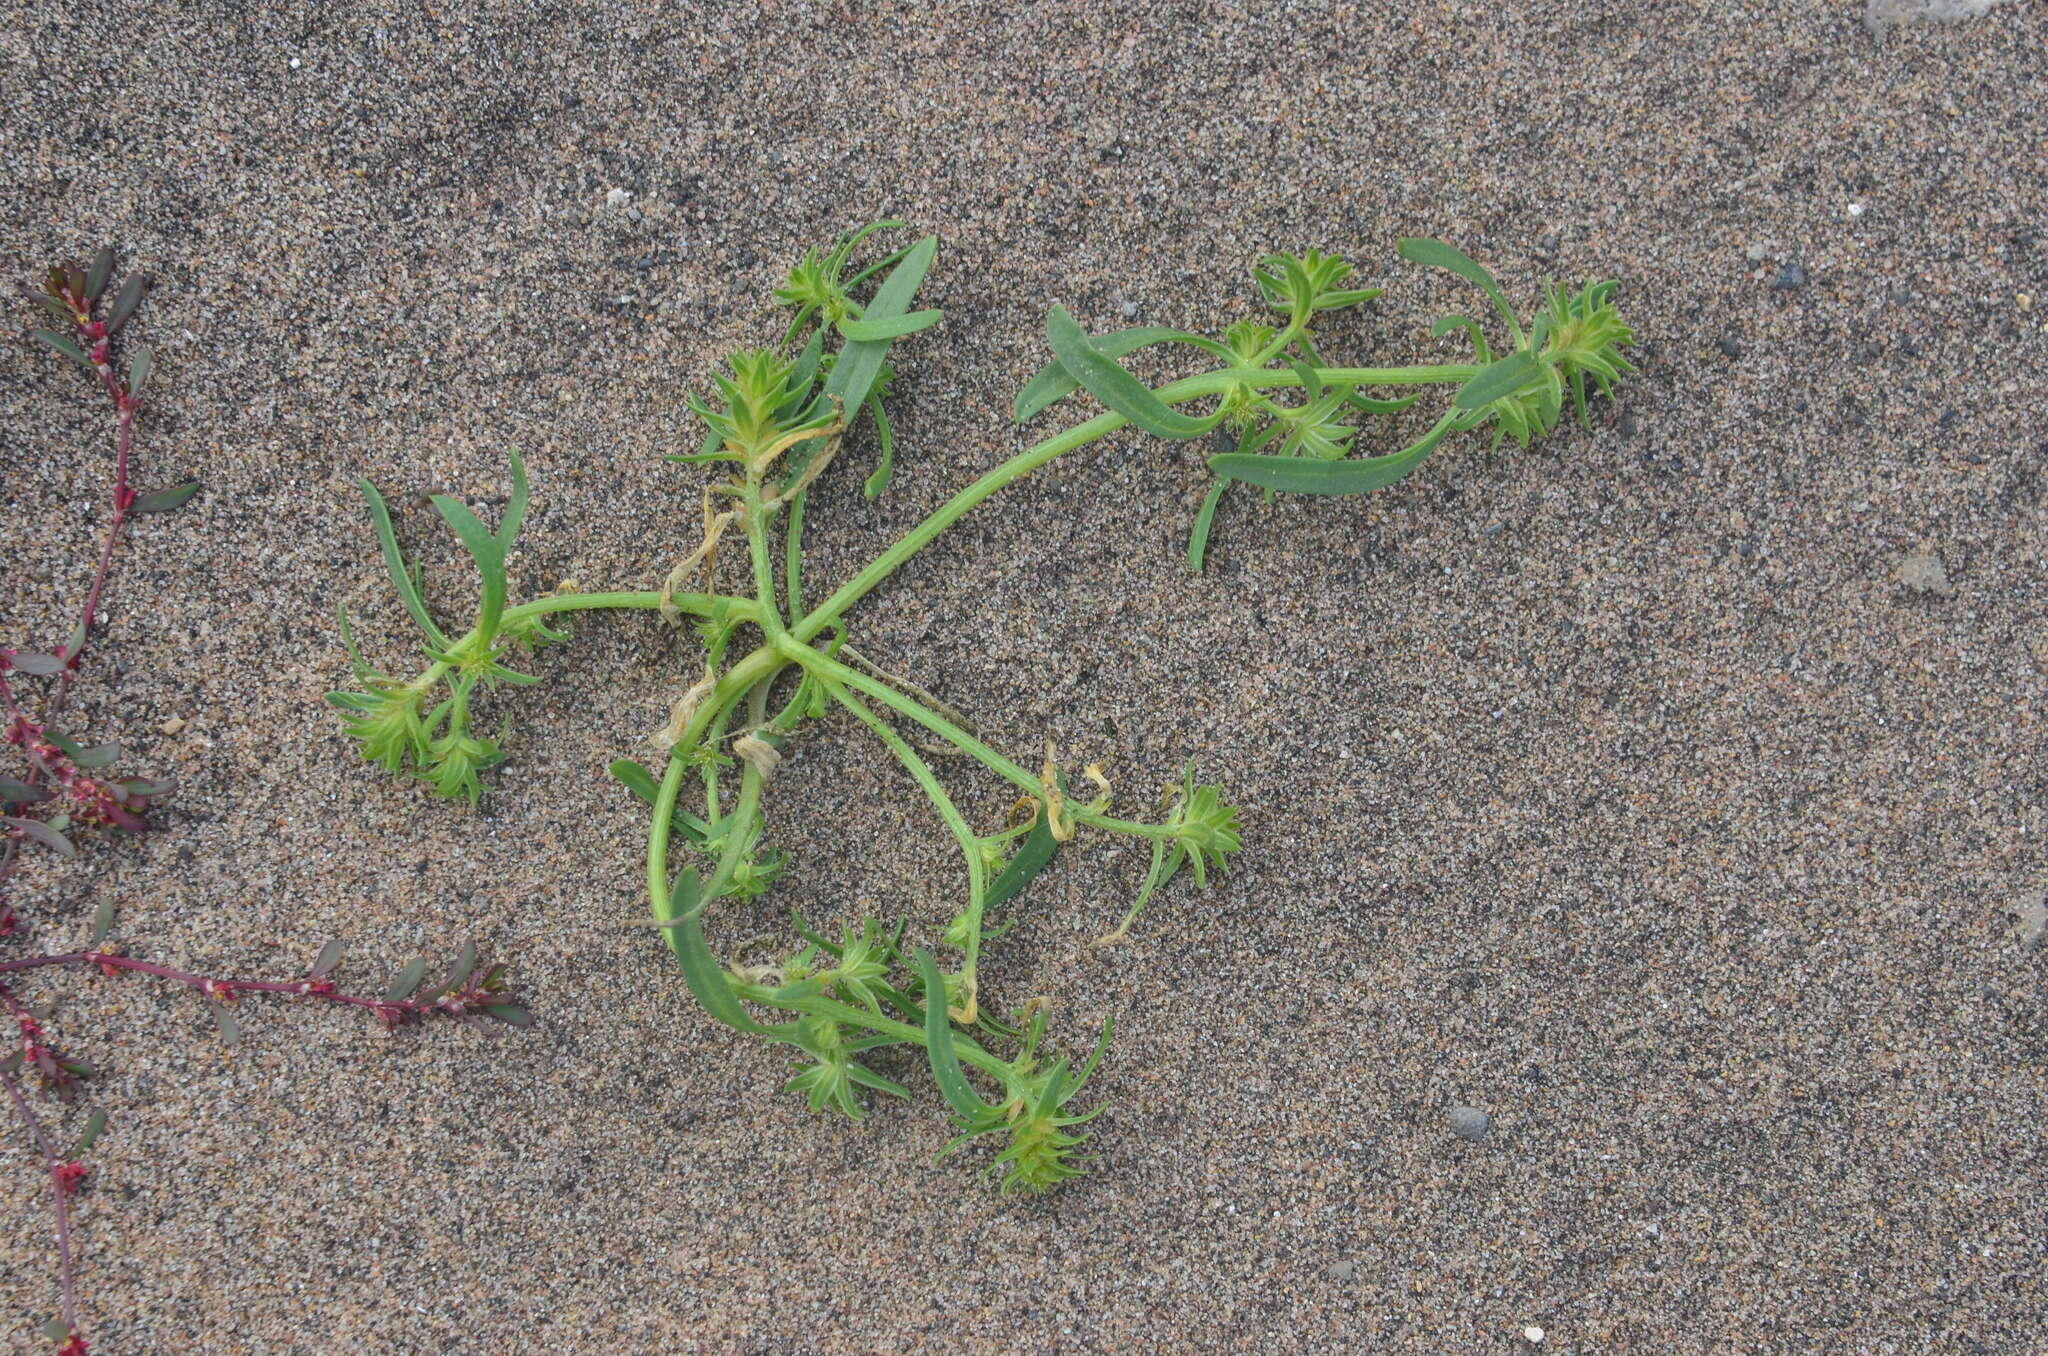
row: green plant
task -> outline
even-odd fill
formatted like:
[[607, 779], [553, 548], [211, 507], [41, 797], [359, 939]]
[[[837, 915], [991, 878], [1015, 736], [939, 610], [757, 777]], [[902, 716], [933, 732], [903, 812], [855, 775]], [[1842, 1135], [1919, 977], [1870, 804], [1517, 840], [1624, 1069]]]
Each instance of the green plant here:
[[[1530, 325], [1520, 323], [1492, 275], [1465, 254], [1437, 240], [1402, 239], [1398, 252], [1412, 262], [1446, 269], [1481, 287], [1505, 320], [1512, 343], [1497, 357], [1478, 322], [1465, 315], [1445, 315], [1432, 326], [1432, 338], [1463, 330], [1474, 345], [1474, 363], [1380, 368], [1334, 367], [1324, 361], [1308, 331], [1315, 316], [1371, 300], [1380, 290], [1345, 288], [1354, 271], [1348, 262], [1316, 252], [1270, 255], [1252, 272], [1261, 300], [1286, 319], [1278, 330], [1258, 318], [1239, 321], [1218, 341], [1175, 329], [1144, 327], [1090, 337], [1064, 309], [1053, 308], [1047, 333], [1056, 358], [1017, 395], [1013, 413], [1020, 424], [1080, 388], [1120, 418], [1160, 437], [1184, 441], [1227, 430], [1238, 435], [1234, 450], [1207, 459], [1218, 478], [1201, 505], [1188, 544], [1189, 564], [1199, 571], [1218, 505], [1234, 480], [1273, 491], [1349, 495], [1384, 488], [1413, 472], [1446, 436], [1494, 425], [1498, 441], [1511, 435], [1524, 447], [1559, 424], [1567, 390], [1584, 422], [1588, 380], [1606, 394], [1630, 367], [1620, 352], [1633, 338], [1610, 301], [1615, 282], [1595, 283], [1574, 294], [1551, 285]], [[1420, 438], [1400, 450], [1368, 458], [1349, 459], [1363, 416], [1399, 414], [1421, 398], [1421, 392], [1393, 399], [1362, 395], [1361, 389], [1455, 385], [1452, 403]], [[1190, 346], [1223, 361], [1213, 370], [1150, 389], [1122, 367], [1120, 358], [1163, 343]], [[1204, 397], [1217, 397], [1215, 410], [1203, 418], [1173, 408]], [[1300, 393], [1292, 404], [1275, 398], [1282, 389]]]
[[[1042, 1190], [1076, 1174], [1081, 1120], [1066, 1109], [1106, 1046], [1108, 1027], [1083, 1071], [1040, 1057], [1044, 1013], [999, 1022], [981, 1001], [984, 944], [1001, 931], [992, 918], [1079, 831], [1143, 837], [1156, 847], [1140, 904], [1186, 864], [1202, 884], [1240, 844], [1236, 811], [1189, 773], [1158, 823], [1116, 818], [1099, 768], [1086, 769], [1093, 795], [1074, 797], [1051, 748], [1037, 772], [991, 749], [927, 694], [871, 665], [849, 641], [848, 613], [962, 514], [1047, 461], [1108, 431], [1102, 420], [1017, 456], [968, 487], [824, 599], [806, 604], [802, 529], [808, 489], [839, 453], [851, 416], [874, 415], [884, 464], [865, 484], [871, 497], [885, 489], [892, 438], [881, 405], [892, 343], [940, 319], [911, 305], [937, 251], [930, 236], [855, 270], [853, 254], [885, 221], [807, 254], [775, 296], [797, 312], [778, 345], [734, 354], [711, 396], [691, 403], [709, 431], [700, 451], [668, 459], [724, 472], [705, 492], [703, 533], [656, 592], [582, 594], [569, 589], [513, 605], [504, 565], [529, 501], [524, 465], [514, 452], [512, 500], [496, 533], [446, 496], [432, 502], [476, 562], [481, 579], [476, 621], [453, 639], [423, 605], [418, 569], [404, 558], [382, 496], [363, 484], [391, 579], [423, 635], [427, 667], [403, 681], [372, 668], [341, 619], [359, 689], [330, 694], [366, 757], [445, 796], [477, 798], [480, 772], [502, 757], [499, 741], [472, 734], [473, 705], [494, 687], [534, 681], [506, 665], [511, 653], [563, 638], [550, 624], [572, 611], [646, 609], [695, 628], [703, 660], [653, 741], [666, 757], [658, 773], [629, 759], [613, 763], [614, 774], [653, 808], [645, 866], [653, 915], [702, 1006], [733, 1028], [791, 1047], [798, 1055], [789, 1085], [814, 1107], [862, 1117], [864, 1093], [909, 1094], [870, 1065], [871, 1053], [893, 1046], [920, 1047], [966, 1138], [1000, 1135], [1004, 1188]], [[800, 944], [775, 959], [721, 965], [704, 936], [704, 912], [715, 900], [755, 895], [770, 887], [781, 861], [762, 852], [765, 795], [787, 742], [806, 722], [836, 708], [852, 715], [899, 761], [957, 842], [967, 875], [964, 901], [939, 938], [958, 961], [950, 971], [905, 944], [906, 925], [867, 917], [841, 925], [835, 940], [796, 920]], [[971, 825], [894, 720], [916, 725], [1019, 789], [1024, 821], [984, 834]], [[719, 592], [720, 547], [730, 538], [747, 559], [749, 589]], [[684, 789], [694, 784], [703, 812], [684, 807]], [[983, 1102], [969, 1079], [994, 1086], [995, 1101]], [[675, 868], [678, 845], [697, 860]]]
[[[1151, 327], [1092, 339], [1061, 307], [1047, 321], [1055, 361], [1016, 400], [1019, 420], [1082, 388], [1109, 408], [992, 468], [814, 605], [804, 599], [803, 527], [807, 490], [836, 458], [852, 418], [874, 416], [883, 463], [865, 485], [871, 498], [885, 489], [894, 439], [882, 406], [891, 343], [940, 319], [911, 305], [936, 253], [931, 236], [856, 268], [854, 254], [886, 221], [807, 253], [775, 296], [796, 314], [776, 346], [734, 354], [712, 397], [691, 402], [708, 429], [701, 450], [669, 460], [725, 472], [704, 494], [703, 533], [656, 592], [580, 594], [569, 587], [515, 606], [506, 595], [505, 558], [528, 504], [524, 467], [514, 453], [511, 506], [494, 534], [453, 500], [434, 500], [483, 576], [476, 623], [452, 641], [428, 613], [379, 495], [363, 485], [400, 599], [423, 631], [428, 665], [415, 679], [396, 680], [373, 669], [343, 630], [362, 690], [332, 694], [367, 758], [447, 795], [475, 798], [500, 745], [470, 733], [472, 702], [497, 684], [533, 681], [505, 666], [508, 653], [562, 638], [549, 619], [593, 609], [648, 609], [696, 630], [703, 658], [654, 741], [666, 758], [659, 771], [621, 759], [612, 772], [653, 808], [645, 866], [651, 910], [699, 1002], [720, 1021], [799, 1052], [790, 1086], [818, 1108], [860, 1117], [863, 1092], [908, 1093], [862, 1060], [887, 1046], [919, 1046], [962, 1134], [950, 1147], [990, 1134], [1007, 1140], [993, 1162], [1007, 1188], [1046, 1189], [1075, 1174], [1084, 1116], [1067, 1110], [1106, 1047], [1108, 1029], [1081, 1071], [1041, 1057], [1042, 1012], [1000, 1022], [981, 1004], [982, 950], [1003, 928], [991, 920], [1081, 830], [1136, 836], [1152, 843], [1153, 860], [1132, 908], [1100, 945], [1121, 941], [1145, 902], [1185, 868], [1201, 886], [1242, 846], [1238, 811], [1187, 770], [1150, 821], [1116, 818], [1100, 768], [1085, 769], [1092, 794], [1077, 798], [1051, 746], [1037, 772], [987, 746], [931, 696], [869, 663], [849, 641], [849, 612], [970, 509], [1049, 462], [1131, 424], [1177, 440], [1238, 428], [1238, 451], [1211, 459], [1221, 478], [1198, 520], [1189, 555], [1198, 568], [1217, 500], [1232, 478], [1270, 489], [1334, 494], [1376, 488], [1409, 473], [1447, 433], [1494, 424], [1524, 442], [1557, 424], [1567, 387], [1582, 405], [1586, 379], [1605, 389], [1622, 373], [1629, 334], [1608, 303], [1612, 283], [1552, 298], [1525, 329], [1482, 268], [1436, 241], [1403, 241], [1403, 255], [1478, 281], [1506, 316], [1513, 344], [1496, 359], [1475, 321], [1446, 316], [1435, 333], [1466, 328], [1476, 348], [1474, 364], [1345, 369], [1324, 364], [1306, 330], [1313, 316], [1378, 294], [1344, 287], [1351, 266], [1317, 253], [1270, 256], [1253, 274], [1264, 300], [1287, 317], [1282, 329], [1246, 320], [1217, 340]], [[755, 964], [719, 963], [703, 932], [710, 904], [765, 891], [782, 863], [762, 853], [763, 799], [790, 738], [833, 707], [847, 712], [894, 756], [958, 843], [967, 878], [964, 902], [940, 936], [958, 965], [942, 970], [929, 949], [905, 948], [906, 925], [861, 917], [830, 938], [796, 920], [801, 946]], [[969, 823], [894, 720], [908, 721], [1022, 791], [1025, 820], [986, 834]], [[1455, 385], [1451, 406], [1417, 444], [1387, 457], [1346, 461], [1360, 414], [1396, 413], [1414, 400], [1365, 397], [1360, 388]], [[1159, 342], [1190, 345], [1222, 361], [1216, 370], [1148, 389], [1117, 360]], [[730, 537], [747, 558], [748, 588], [719, 591], [720, 546]], [[1205, 398], [1217, 403], [1201, 416], [1177, 408]], [[676, 869], [677, 844], [697, 859]], [[972, 1078], [996, 1090], [984, 1101]]]

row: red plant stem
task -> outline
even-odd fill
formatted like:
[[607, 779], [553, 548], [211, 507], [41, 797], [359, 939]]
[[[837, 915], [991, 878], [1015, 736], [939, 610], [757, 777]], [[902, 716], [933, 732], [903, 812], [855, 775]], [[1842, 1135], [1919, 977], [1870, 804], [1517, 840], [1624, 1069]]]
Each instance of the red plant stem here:
[[85, 967], [139, 972], [185, 985], [207, 996], [228, 1000], [248, 992], [312, 998], [331, 1003], [374, 1010], [388, 1021], [407, 1016], [427, 1016], [439, 1013], [457, 1017], [489, 1003], [513, 1001], [494, 994], [487, 997], [474, 996], [475, 990], [464, 990], [434, 998], [397, 1000], [365, 997], [340, 992], [327, 980], [309, 978], [287, 981], [223, 980], [109, 952], [81, 951], [28, 957], [0, 962], [0, 973], [19, 972], [54, 966]]
[[63, 1163], [20, 1086], [11, 1074], [0, 1070], [0, 1086], [4, 1086], [17, 1111], [27, 1126], [44, 1160], [49, 1179], [56, 1227], [63, 1318], [72, 1336], [80, 1336], [79, 1315], [66, 1197], [67, 1191], [59, 1171]]
[[118, 427], [113, 512], [75, 636], [75, 646], [69, 637], [58, 654], [66, 662], [48, 710], [49, 719], [62, 711], [74, 673], [86, 645], [111, 568], [113, 556], [129, 510], [136, 497], [128, 482], [133, 423], [140, 403], [113, 373], [109, 328], [97, 319], [78, 323], [78, 333], [92, 344], [90, 355], [98, 375], [117, 411]]

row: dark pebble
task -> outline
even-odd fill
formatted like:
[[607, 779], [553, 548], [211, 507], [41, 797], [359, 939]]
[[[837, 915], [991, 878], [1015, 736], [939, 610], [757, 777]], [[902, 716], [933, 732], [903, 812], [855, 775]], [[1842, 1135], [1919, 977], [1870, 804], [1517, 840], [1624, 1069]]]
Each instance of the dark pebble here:
[[1739, 341], [1731, 336], [1724, 336], [1717, 343], [1717, 347], [1722, 354], [1730, 358], [1740, 358], [1742, 351], [1742, 347]]
[[1780, 290], [1790, 290], [1805, 286], [1808, 279], [1803, 266], [1795, 262], [1784, 265], [1773, 284], [1774, 288]]

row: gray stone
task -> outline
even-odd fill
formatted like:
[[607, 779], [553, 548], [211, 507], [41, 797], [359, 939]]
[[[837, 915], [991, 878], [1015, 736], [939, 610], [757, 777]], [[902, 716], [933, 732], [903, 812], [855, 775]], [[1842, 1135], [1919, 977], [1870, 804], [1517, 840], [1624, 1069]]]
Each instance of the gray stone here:
[[1900, 584], [1915, 592], [1932, 594], [1944, 598], [1952, 596], [1954, 591], [1942, 561], [1932, 550], [1924, 549], [1905, 558], [1898, 567], [1896, 576]]
[[1485, 1139], [1490, 1132], [1490, 1117], [1484, 1110], [1469, 1106], [1452, 1107], [1447, 1114], [1447, 1122], [1454, 1133], [1468, 1140], [1477, 1142]]

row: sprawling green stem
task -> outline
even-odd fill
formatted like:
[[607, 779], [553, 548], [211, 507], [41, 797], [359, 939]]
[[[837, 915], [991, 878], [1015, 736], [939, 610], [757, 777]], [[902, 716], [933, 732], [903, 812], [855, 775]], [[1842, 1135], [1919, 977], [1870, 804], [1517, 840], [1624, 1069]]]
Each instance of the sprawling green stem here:
[[[1129, 421], [1120, 414], [1104, 413], [1017, 454], [959, 492], [790, 628], [799, 641], [811, 640], [966, 513], [997, 492], [1053, 460], [1124, 427]], [[1226, 393], [1241, 386], [1256, 389], [1302, 386], [1301, 372], [1239, 366], [1175, 381], [1154, 393], [1169, 406]], [[1381, 368], [1311, 368], [1314, 377], [1326, 386], [1387, 386], [1464, 383], [1482, 370], [1470, 364]]]
[[969, 901], [960, 921], [960, 943], [966, 955], [962, 968], [960, 1002], [956, 1008], [949, 1004], [949, 1013], [961, 1021], [971, 1023], [977, 1014], [977, 970], [982, 934], [982, 921], [987, 889], [987, 868], [980, 849], [980, 840], [927, 765], [917, 752], [867, 706], [845, 690], [834, 685], [831, 694], [867, 726], [898, 759], [931, 801], [941, 818], [956, 839], [965, 858], [969, 876]]

